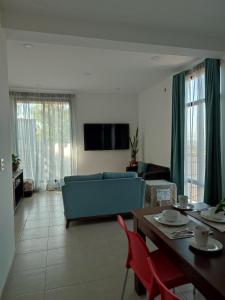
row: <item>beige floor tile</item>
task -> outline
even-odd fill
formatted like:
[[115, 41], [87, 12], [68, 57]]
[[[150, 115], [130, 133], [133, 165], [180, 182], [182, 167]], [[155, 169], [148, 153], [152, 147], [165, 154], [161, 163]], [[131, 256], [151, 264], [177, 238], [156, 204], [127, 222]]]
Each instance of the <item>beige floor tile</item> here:
[[43, 202], [42, 200], [42, 202], [38, 201], [39, 202], [34, 203], [32, 207], [34, 209], [38, 209], [45, 210], [42, 208], [47, 208], [48, 211], [49, 209], [49, 204], [47, 202]]
[[58, 206], [50, 206], [49, 209], [49, 214], [52, 215], [50, 214], [57, 215], [57, 214], [61, 217], [64, 213], [64, 208], [62, 204], [62, 206], [56, 205]]
[[47, 238], [48, 236], [48, 227], [39, 227], [41, 228], [29, 229], [23, 230], [23, 231], [21, 235], [20, 240], [36, 239], [43, 238]]
[[34, 222], [39, 221], [37, 222], [45, 221], [49, 222], [49, 215], [48, 213], [43, 216], [38, 215], [40, 214], [36, 215], [37, 214], [32, 215], [28, 215], [27, 219], [27, 223], [30, 222]]
[[44, 295], [46, 294], [43, 292], [40, 293], [38, 292], [34, 294], [33, 293], [29, 294], [22, 295], [17, 297], [16, 295], [16, 297], [13, 295], [10, 296], [9, 294], [5, 296], [2, 300], [45, 300]]
[[48, 218], [44, 219], [34, 220], [29, 221], [28, 219], [27, 221], [24, 228], [25, 230], [28, 229], [43, 227], [47, 227], [49, 226], [49, 222], [50, 222]]
[[41, 238], [37, 239], [31, 239], [27, 240], [19, 241], [16, 246], [16, 253], [18, 254], [32, 252], [36, 252], [42, 250], [46, 250], [47, 248], [48, 242], [48, 238]]
[[[123, 278], [121, 274], [115, 277], [110, 277], [106, 279], [93, 281], [91, 282], [64, 287], [47, 291], [46, 296], [46, 300], [57, 300], [61, 299], [68, 300], [72, 300], [76, 299], [83, 300], [91, 299], [96, 300], [115, 300], [120, 299]], [[126, 295], [125, 300], [134, 300], [147, 299], [144, 297], [138, 297], [135, 293], [133, 289], [133, 279], [132, 274], [128, 280], [126, 291]]]
[[65, 220], [64, 211], [52, 211], [54, 212], [50, 212], [49, 215], [50, 219], [59, 218], [64, 218]]
[[74, 299], [81, 300], [86, 300], [90, 299], [95, 300], [100, 300], [100, 293], [98, 289], [96, 287], [96, 283], [94, 282], [90, 282], [92, 283], [83, 284], [55, 289], [47, 291], [45, 300], [76, 300]]
[[48, 249], [53, 249], [63, 247], [69, 247], [77, 249], [85, 252], [86, 250], [89, 254], [91, 248], [93, 253], [101, 249], [106, 249], [108, 248], [109, 253], [110, 251], [109, 244], [108, 240], [103, 238], [100, 239], [96, 237], [90, 232], [90, 233], [89, 237], [83, 236], [67, 230], [65, 235], [61, 235], [50, 237], [49, 235], [48, 245]]
[[34, 208], [32, 208], [32, 211], [31, 209], [28, 216], [31, 218], [36, 218], [34, 217], [40, 218], [44, 218], [48, 217], [50, 213], [48, 209], [44, 209], [41, 211]]
[[15, 257], [12, 268], [11, 272], [22, 271], [31, 269], [44, 268], [46, 267], [47, 251], [42, 251], [38, 252], [34, 252], [23, 254], [17, 254]]
[[63, 225], [65, 224], [65, 217], [63, 216], [59, 217], [51, 217], [50, 220], [50, 226]]
[[60, 235], [66, 235], [66, 231], [65, 224], [61, 224], [63, 225], [57, 225], [49, 227], [49, 237], [52, 237]]
[[48, 249], [54, 249], [63, 247], [67, 247], [65, 246], [68, 245], [68, 241], [65, 235], [59, 235], [61, 236], [49, 237], [48, 242]]
[[80, 264], [84, 264], [85, 260], [85, 257], [81, 251], [77, 251], [74, 249], [69, 248], [71, 247], [62, 247], [64, 248], [60, 248], [49, 250], [48, 249], [47, 256], [47, 266], [50, 266], [60, 264], [68, 264], [76, 266], [76, 265]]
[[[101, 300], [105, 299], [109, 300], [120, 299], [122, 288], [124, 276], [125, 273], [121, 273], [116, 276], [109, 277], [101, 280], [97, 281], [96, 285], [99, 290]], [[125, 299], [127, 300], [131, 300], [146, 299], [146, 297], [145, 296], [141, 297], [137, 296], [137, 295], [134, 290], [134, 283], [133, 274], [131, 271], [128, 276], [128, 279], [125, 292]]]
[[64, 264], [59, 264], [61, 265], [57, 265], [50, 267], [47, 268], [46, 277], [46, 288], [48, 289], [52, 289], [70, 285], [82, 283], [85, 280], [84, 271], [81, 267], [75, 267], [70, 265]]
[[44, 292], [45, 284], [45, 270], [43, 269], [37, 269], [39, 270], [34, 270], [19, 272], [14, 273], [10, 275], [6, 285], [3, 299], [9, 297], [7, 298], [12, 297], [12, 299], [14, 299], [19, 296], [21, 296], [27, 294], [33, 294], [37, 293]]
[[[78, 236], [69, 234], [66, 233], [65, 235], [49, 236], [48, 243], [48, 249], [52, 249], [64, 247], [69, 247], [73, 248], [80, 249], [83, 245], [81, 240], [79, 240]], [[84, 245], [86, 248], [87, 246], [87, 241], [84, 241]]]
[[122, 264], [117, 265], [116, 263], [112, 264], [105, 264], [103, 261], [102, 264], [97, 265], [93, 263], [94, 264], [89, 264], [89, 263], [73, 265], [69, 264], [63, 264], [57, 265], [47, 268], [46, 279], [46, 283], [47, 289], [51, 289], [65, 286], [70, 285], [83, 283], [101, 279], [108, 277], [114, 276], [118, 274], [118, 270], [122, 270]]

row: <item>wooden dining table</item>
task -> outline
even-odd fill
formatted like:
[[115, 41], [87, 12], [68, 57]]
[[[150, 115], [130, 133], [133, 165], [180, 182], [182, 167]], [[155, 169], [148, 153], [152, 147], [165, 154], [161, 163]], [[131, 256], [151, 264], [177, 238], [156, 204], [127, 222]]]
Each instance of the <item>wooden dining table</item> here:
[[[211, 253], [195, 250], [189, 247], [190, 238], [170, 239], [160, 230], [143, 216], [160, 213], [163, 209], [173, 209], [172, 205], [170, 207], [143, 208], [135, 210], [132, 212], [134, 219], [134, 231], [140, 234], [145, 241], [148, 238], [168, 257], [179, 267], [194, 286], [208, 299], [216, 300], [225, 299], [225, 251], [224, 249], [218, 252]], [[211, 227], [212, 233], [212, 237], [220, 241], [225, 249], [225, 234]], [[138, 295], [142, 295], [145, 293], [145, 289], [138, 278], [135, 275], [135, 289]], [[185, 213], [191, 221], [196, 222], [196, 224], [202, 224], [201, 221], [195, 218], [187, 213]]]

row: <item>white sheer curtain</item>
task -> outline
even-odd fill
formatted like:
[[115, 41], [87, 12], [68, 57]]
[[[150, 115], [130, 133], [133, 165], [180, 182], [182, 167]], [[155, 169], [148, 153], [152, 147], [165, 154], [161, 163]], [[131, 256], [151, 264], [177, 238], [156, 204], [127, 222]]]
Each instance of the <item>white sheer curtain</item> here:
[[67, 95], [20, 93], [11, 93], [11, 98], [14, 102], [14, 132], [15, 148], [21, 160], [21, 166], [23, 169], [25, 178], [34, 180], [36, 190], [45, 190], [47, 185], [52, 186], [61, 182], [64, 176], [71, 175], [74, 160], [72, 147], [73, 143], [71, 112], [72, 108], [71, 105], [72, 95]]
[[185, 94], [186, 101], [185, 106], [185, 192], [188, 196], [190, 201], [195, 202], [199, 202], [203, 201], [204, 191], [205, 163], [205, 157], [206, 153], [205, 144], [205, 72], [204, 65], [200, 65], [186, 75]]

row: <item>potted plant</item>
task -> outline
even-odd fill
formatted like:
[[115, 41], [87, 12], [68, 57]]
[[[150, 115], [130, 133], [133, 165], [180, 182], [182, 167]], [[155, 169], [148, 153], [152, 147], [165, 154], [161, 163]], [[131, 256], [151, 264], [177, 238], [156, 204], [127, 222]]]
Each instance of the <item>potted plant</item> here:
[[13, 172], [16, 172], [19, 167], [21, 161], [18, 157], [17, 155], [13, 154], [12, 155], [12, 168]]
[[138, 150], [139, 152], [138, 145], [139, 142], [138, 137], [138, 127], [136, 130], [135, 136], [134, 134], [133, 138], [129, 137], [129, 141], [131, 149], [131, 158], [130, 165], [133, 166], [137, 165], [137, 159], [136, 161]]
[[215, 214], [219, 213], [220, 212], [224, 212], [225, 215], [225, 198], [223, 199], [218, 203], [216, 207]]

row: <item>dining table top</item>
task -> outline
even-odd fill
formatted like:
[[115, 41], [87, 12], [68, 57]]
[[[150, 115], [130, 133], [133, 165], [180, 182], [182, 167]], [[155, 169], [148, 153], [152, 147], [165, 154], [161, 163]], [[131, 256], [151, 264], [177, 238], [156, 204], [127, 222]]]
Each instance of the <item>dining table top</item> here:
[[[145, 218], [145, 216], [159, 213], [165, 209], [175, 209], [171, 206], [166, 207], [144, 208], [134, 210], [132, 213], [134, 217], [134, 230], [140, 234], [143, 238], [147, 237], [150, 238], [155, 245], [162, 250], [170, 257], [172, 261], [181, 268], [188, 278], [201, 292], [207, 299], [225, 299], [225, 232], [220, 232], [212, 227], [210, 229], [212, 232], [212, 237], [218, 240], [222, 243], [224, 248], [221, 251], [213, 253], [203, 252], [190, 248], [190, 238], [170, 239], [154, 224]], [[197, 224], [202, 224], [202, 222], [199, 218], [195, 218], [191, 212], [182, 212], [193, 222]]]

